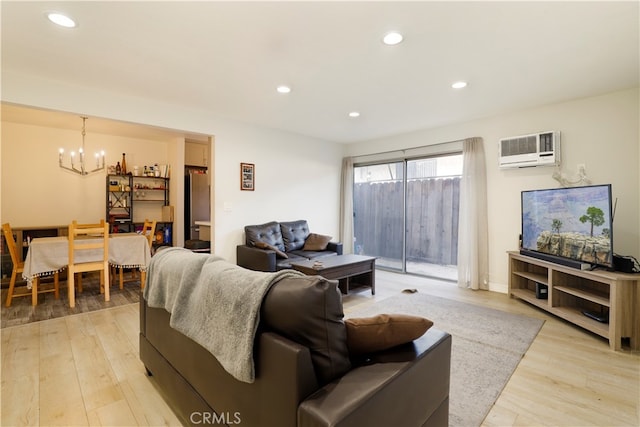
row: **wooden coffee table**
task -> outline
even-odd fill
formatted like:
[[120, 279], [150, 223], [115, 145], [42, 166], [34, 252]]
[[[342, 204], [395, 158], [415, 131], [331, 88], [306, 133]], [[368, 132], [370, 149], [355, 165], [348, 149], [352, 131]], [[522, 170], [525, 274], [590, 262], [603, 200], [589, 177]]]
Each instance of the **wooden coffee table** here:
[[[375, 295], [375, 257], [349, 254], [343, 255], [330, 256], [318, 258], [314, 260], [294, 261], [290, 263], [294, 269], [308, 275], [319, 275], [330, 280], [338, 280], [340, 289], [343, 294], [348, 294], [350, 289], [363, 286], [371, 288], [372, 295]], [[314, 262], [322, 262], [321, 266], [314, 267]]]

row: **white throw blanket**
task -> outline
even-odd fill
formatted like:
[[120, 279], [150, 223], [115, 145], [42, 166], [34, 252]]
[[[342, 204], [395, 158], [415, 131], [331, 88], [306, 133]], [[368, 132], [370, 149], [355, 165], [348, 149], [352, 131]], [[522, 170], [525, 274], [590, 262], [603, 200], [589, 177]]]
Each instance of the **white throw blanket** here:
[[271, 273], [251, 271], [225, 261], [219, 257], [203, 254], [198, 254], [182, 248], [168, 248], [157, 253], [152, 259], [148, 272], [148, 278], [144, 293], [144, 297], [150, 307], [163, 308], [171, 313], [170, 326], [201, 345], [214, 355], [226, 371], [240, 381], [252, 383], [255, 378], [253, 355], [253, 345], [263, 298], [270, 287], [283, 277], [304, 275], [290, 270]]

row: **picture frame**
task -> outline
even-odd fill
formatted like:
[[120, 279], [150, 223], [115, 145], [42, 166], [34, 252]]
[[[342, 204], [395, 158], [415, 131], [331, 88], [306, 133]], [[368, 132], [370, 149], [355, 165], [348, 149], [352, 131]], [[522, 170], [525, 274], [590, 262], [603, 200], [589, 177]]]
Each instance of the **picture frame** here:
[[255, 191], [255, 164], [249, 163], [240, 163], [240, 189], [243, 191]]

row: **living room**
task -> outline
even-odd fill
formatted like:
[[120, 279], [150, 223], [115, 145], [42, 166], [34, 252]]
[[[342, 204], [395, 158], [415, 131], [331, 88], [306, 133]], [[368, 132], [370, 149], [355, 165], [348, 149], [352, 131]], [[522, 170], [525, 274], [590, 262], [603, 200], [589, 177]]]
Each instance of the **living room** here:
[[[489, 289], [502, 294], [507, 293], [508, 273], [507, 251], [516, 250], [520, 231], [520, 192], [524, 190], [558, 187], [558, 183], [552, 176], [556, 168], [546, 167], [506, 170], [498, 169], [497, 145], [500, 138], [549, 130], [560, 131], [562, 136], [562, 164], [559, 170], [571, 178], [578, 174], [578, 165], [584, 165], [589, 179], [596, 184], [611, 183], [617, 203], [614, 229], [616, 253], [640, 257], [640, 199], [639, 96], [636, 49], [632, 81], [611, 89], [601, 89], [594, 81], [588, 94], [556, 99], [545, 103], [525, 102], [517, 109], [497, 109], [494, 113], [458, 121], [446, 121], [411, 130], [358, 140], [348, 144], [226, 117], [192, 106], [139, 96], [132, 91], [117, 92], [72, 81], [57, 81], [60, 77], [20, 69], [11, 69], [3, 60], [2, 81], [2, 103], [65, 112], [77, 118], [77, 129], [64, 129], [2, 121], [2, 199], [0, 203], [2, 221], [20, 227], [66, 223], [72, 215], [87, 220], [104, 214], [104, 176], [77, 177], [63, 173], [56, 164], [59, 146], [76, 147], [80, 140], [80, 115], [87, 115], [87, 142], [91, 150], [101, 148], [106, 149], [108, 165], [120, 161], [122, 152], [131, 153], [138, 163], [153, 162], [172, 164], [177, 187], [184, 142], [178, 138], [159, 142], [142, 138], [132, 139], [91, 131], [92, 120], [103, 118], [171, 130], [178, 135], [190, 134], [212, 139], [212, 219], [215, 223], [212, 246], [217, 254], [233, 263], [237, 244], [243, 243], [243, 226], [275, 220], [307, 219], [312, 229], [340, 240], [340, 180], [342, 158], [348, 156], [359, 157], [441, 144], [470, 137], [482, 137], [486, 157], [489, 234]], [[255, 191], [239, 191], [239, 167], [242, 162], [256, 164]], [[458, 92], [450, 109], [464, 109], [465, 94]], [[590, 74], [586, 69], [572, 69], [578, 79]], [[175, 245], [182, 245], [185, 239], [175, 235]], [[179, 207], [178, 190], [172, 203]], [[623, 66], [609, 66], [613, 74]], [[638, 35], [637, 21], [633, 34]]]
[[[212, 216], [216, 223], [212, 245], [217, 254], [235, 261], [235, 247], [243, 242], [243, 226], [277, 220], [307, 219], [313, 230], [339, 238], [340, 175], [342, 156], [360, 156], [458, 140], [473, 135], [483, 137], [486, 155], [489, 233], [489, 284], [491, 290], [506, 293], [508, 266], [506, 252], [517, 248], [520, 225], [520, 192], [524, 190], [559, 187], [552, 176], [556, 168], [546, 167], [501, 170], [498, 166], [497, 141], [504, 137], [542, 129], [559, 129], [562, 135], [562, 172], [570, 177], [577, 176], [577, 164], [585, 164], [588, 178], [595, 184], [611, 184], [617, 203], [614, 231], [616, 253], [638, 257], [640, 253], [638, 231], [639, 180], [637, 168], [638, 88], [538, 107], [493, 117], [364, 142], [345, 145], [312, 139], [268, 129], [248, 128], [239, 133], [215, 132], [215, 162], [212, 174], [215, 190]], [[102, 217], [104, 210], [104, 176], [91, 176], [83, 179], [58, 171], [57, 147], [79, 143], [81, 122], [78, 116], [71, 116], [78, 129], [62, 129], [6, 122], [7, 113], [3, 119], [3, 140], [12, 142], [3, 146], [2, 214], [16, 227], [64, 224], [68, 221], [68, 206], [72, 206], [80, 220]], [[178, 145], [175, 141], [163, 142], [92, 133], [90, 119], [86, 138], [95, 147], [106, 148], [109, 165], [121, 160], [121, 152], [126, 151], [131, 161], [137, 158], [142, 162], [172, 163], [177, 169]], [[239, 191], [239, 166], [241, 162], [255, 163], [256, 167], [255, 191]], [[174, 173], [172, 204], [179, 205], [178, 195], [182, 177]], [[282, 185], [282, 170], [293, 176], [305, 176], [306, 180], [288, 180], [288, 185]], [[36, 169], [38, 173], [16, 183], [12, 178]], [[48, 206], [52, 209], [24, 209], [25, 203]], [[176, 229], [176, 244], [182, 246], [185, 239]], [[181, 210], [176, 210], [177, 221], [183, 221]], [[323, 208], [309, 210], [309, 205]]]

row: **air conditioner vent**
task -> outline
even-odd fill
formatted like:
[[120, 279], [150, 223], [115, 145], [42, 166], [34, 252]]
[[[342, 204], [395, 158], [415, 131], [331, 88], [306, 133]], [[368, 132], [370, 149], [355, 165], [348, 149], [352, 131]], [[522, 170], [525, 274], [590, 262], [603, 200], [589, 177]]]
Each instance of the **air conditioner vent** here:
[[528, 154], [536, 151], [537, 140], [535, 136], [531, 135], [532, 136], [518, 137], [511, 139], [503, 139], [504, 142], [501, 146], [502, 156], [511, 156], [515, 155]]
[[500, 168], [530, 167], [537, 166], [551, 166], [560, 164], [560, 132], [554, 131], [504, 138], [499, 141], [499, 164]]

